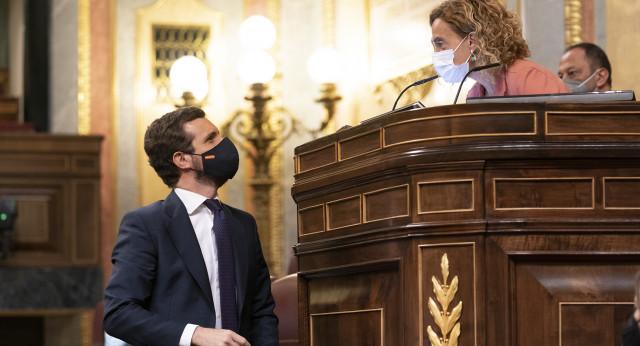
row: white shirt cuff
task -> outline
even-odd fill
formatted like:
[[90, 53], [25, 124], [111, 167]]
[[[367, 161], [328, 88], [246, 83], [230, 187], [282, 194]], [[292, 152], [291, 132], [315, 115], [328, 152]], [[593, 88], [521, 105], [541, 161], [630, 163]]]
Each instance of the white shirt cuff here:
[[199, 326], [192, 324], [187, 324], [183, 332], [179, 342], [179, 346], [189, 346], [191, 345], [191, 341], [196, 328]]

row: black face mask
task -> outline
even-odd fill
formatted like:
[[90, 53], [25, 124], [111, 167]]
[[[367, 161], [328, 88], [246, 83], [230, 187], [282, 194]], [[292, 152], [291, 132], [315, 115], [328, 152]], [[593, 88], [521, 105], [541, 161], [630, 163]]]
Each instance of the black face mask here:
[[236, 147], [228, 138], [224, 138], [220, 143], [207, 152], [200, 154], [192, 154], [195, 155], [200, 155], [202, 158], [203, 166], [203, 170], [206, 175], [217, 177], [222, 177], [228, 179], [232, 179], [235, 175], [239, 166], [239, 155]]

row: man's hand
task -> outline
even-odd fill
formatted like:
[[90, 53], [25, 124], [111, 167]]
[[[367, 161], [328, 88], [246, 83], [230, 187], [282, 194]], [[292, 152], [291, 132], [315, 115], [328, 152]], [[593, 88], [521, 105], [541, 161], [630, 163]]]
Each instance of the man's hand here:
[[232, 331], [228, 330], [206, 328], [197, 326], [192, 337], [191, 344], [195, 346], [219, 346], [217, 345], [234, 346], [238, 345], [245, 346], [250, 346], [250, 343], [246, 339]]

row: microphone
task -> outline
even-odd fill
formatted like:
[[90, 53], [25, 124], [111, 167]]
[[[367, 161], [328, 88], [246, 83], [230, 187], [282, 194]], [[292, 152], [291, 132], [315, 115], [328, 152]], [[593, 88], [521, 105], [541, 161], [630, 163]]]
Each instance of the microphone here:
[[396, 106], [400, 98], [406, 90], [407, 90], [411, 87], [415, 86], [420, 85], [433, 80], [439, 77], [438, 75], [434, 75], [434, 76], [418, 81], [410, 85], [403, 90], [402, 91], [397, 98], [394, 104], [392, 111], [396, 109]]
[[492, 64], [491, 64], [480, 66], [475, 67], [469, 70], [465, 75], [461, 82], [455, 98], [453, 104], [455, 105], [457, 101], [459, 95], [463, 84], [466, 79], [470, 73], [475, 72], [486, 69], [496, 67], [501, 65], [498, 63], [494, 63]]

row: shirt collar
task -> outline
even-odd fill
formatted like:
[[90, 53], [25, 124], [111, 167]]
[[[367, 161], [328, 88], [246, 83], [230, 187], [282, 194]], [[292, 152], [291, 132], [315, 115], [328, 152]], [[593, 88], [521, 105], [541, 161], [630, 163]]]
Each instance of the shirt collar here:
[[[207, 198], [206, 197], [194, 192], [179, 188], [175, 188], [174, 190], [187, 209], [188, 214], [193, 214], [197, 208], [201, 206]], [[219, 200], [217, 195], [213, 198]]]

